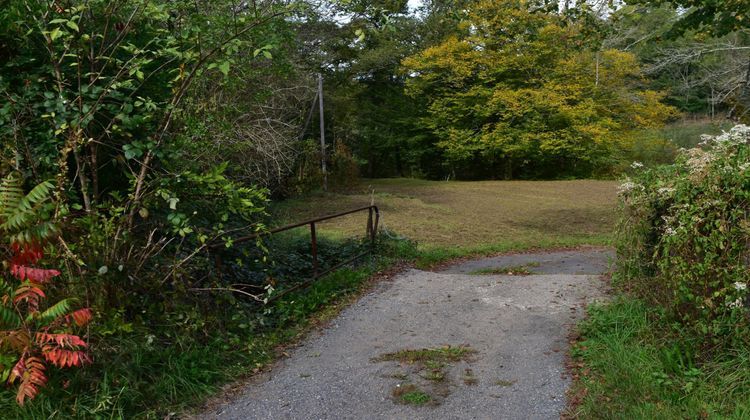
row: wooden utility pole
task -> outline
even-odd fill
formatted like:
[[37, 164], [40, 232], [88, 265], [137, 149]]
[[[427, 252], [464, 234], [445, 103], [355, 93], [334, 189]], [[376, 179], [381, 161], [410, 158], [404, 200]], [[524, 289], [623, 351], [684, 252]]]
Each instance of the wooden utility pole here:
[[323, 190], [327, 192], [327, 177], [326, 154], [325, 132], [324, 117], [323, 83], [323, 78], [321, 73], [318, 73], [318, 89], [320, 129], [321, 155], [321, 165], [323, 180]]

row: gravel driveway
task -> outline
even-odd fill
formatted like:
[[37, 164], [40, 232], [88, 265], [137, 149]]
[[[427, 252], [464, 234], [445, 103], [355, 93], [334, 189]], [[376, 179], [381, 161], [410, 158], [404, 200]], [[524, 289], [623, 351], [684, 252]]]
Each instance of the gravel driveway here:
[[[607, 266], [612, 252], [599, 249], [582, 249], [574, 251], [511, 255], [463, 263], [439, 273], [411, 270], [381, 284], [334, 320], [329, 327], [313, 334], [274, 369], [256, 378], [229, 401], [201, 414], [199, 418], [240, 419], [557, 419], [565, 406], [565, 392], [570, 382], [565, 376], [564, 362], [569, 328], [582, 315], [585, 304], [605, 295], [599, 275]], [[455, 348], [464, 345], [473, 352], [468, 358], [441, 364], [431, 371], [422, 363], [375, 360], [385, 354], [406, 350]], [[523, 276], [466, 274], [481, 269], [524, 265], [533, 273]], [[409, 386], [423, 396], [408, 402], [399, 394], [399, 388]], [[443, 377], [437, 379], [424, 373], [439, 372]]]

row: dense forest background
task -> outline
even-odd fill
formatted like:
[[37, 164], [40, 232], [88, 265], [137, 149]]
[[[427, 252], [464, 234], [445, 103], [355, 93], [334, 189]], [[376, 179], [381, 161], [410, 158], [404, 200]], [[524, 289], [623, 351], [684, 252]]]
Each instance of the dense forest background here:
[[[130, 413], [147, 411], [152, 385], [165, 379], [147, 371], [193, 343], [204, 349], [251, 348], [259, 327], [268, 327], [270, 309], [260, 306], [274, 290], [273, 270], [266, 243], [234, 247], [236, 237], [261, 232], [275, 222], [267, 213], [267, 203], [321, 188], [321, 155], [325, 155], [330, 188], [347, 188], [360, 177], [414, 177], [432, 179], [556, 179], [618, 176], [635, 161], [647, 165], [671, 162], [680, 147], [697, 144], [699, 130], [719, 128], [724, 121], [750, 121], [750, 31], [747, 1], [587, 2], [536, 0], [330, 0], [189, 1], [185, 0], [3, 0], [0, 10], [0, 171], [0, 251], [3, 255], [0, 371], [21, 403], [36, 396], [49, 378], [59, 391], [39, 413], [57, 410], [54, 401], [73, 401], [90, 408]], [[85, 373], [49, 376], [53, 366], [68, 368], [94, 361]], [[230, 270], [218, 273], [212, 261], [218, 252], [231, 262]], [[686, 127], [698, 120], [696, 135], [686, 136], [664, 127]], [[319, 118], [318, 74], [323, 79], [324, 119]], [[236, 273], [245, 273], [255, 281], [237, 287]], [[328, 145], [323, 154], [320, 147], [321, 122]], [[114, 366], [129, 373], [112, 378]], [[287, 318], [301, 315], [276, 308]], [[128, 389], [122, 400], [115, 393]]]

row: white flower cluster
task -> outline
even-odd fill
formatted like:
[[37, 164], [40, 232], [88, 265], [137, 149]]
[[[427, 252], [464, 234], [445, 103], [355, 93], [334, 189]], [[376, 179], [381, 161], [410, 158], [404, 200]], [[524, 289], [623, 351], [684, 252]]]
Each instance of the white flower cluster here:
[[672, 195], [676, 191], [674, 188], [668, 187], [662, 187], [657, 190], [657, 192], [660, 196], [664, 197], [668, 197]]
[[705, 146], [712, 142], [715, 137], [715, 136], [710, 135], [706, 134], [701, 134], [700, 137], [701, 141], [698, 144], [698, 146]]
[[635, 161], [631, 164], [631, 168], [635, 169], [639, 169], [644, 167], [643, 163]]
[[[744, 307], [744, 299], [742, 298], [737, 298], [737, 299], [731, 302], [727, 303], [726, 307], [733, 308], [737, 308]], [[747, 290], [747, 283], [743, 282], [735, 282], [734, 285], [735, 290], [739, 292], [746, 292]]]
[[701, 142], [699, 145], [703, 146], [713, 144], [721, 146], [724, 145], [733, 145], [746, 143], [750, 142], [750, 127], [743, 124], [739, 124], [717, 136], [705, 135], [701, 135]]
[[746, 143], [750, 142], [750, 127], [744, 124], [740, 124], [733, 127], [729, 132], [725, 132], [720, 135], [715, 137], [713, 141], [718, 144], [739, 144]]
[[642, 185], [635, 183], [631, 181], [627, 181], [618, 186], [618, 193], [621, 195], [625, 195], [631, 192], [636, 191], [640, 191], [644, 189]]
[[[701, 142], [698, 146], [713, 146], [717, 151], [726, 150], [737, 145], [750, 143], [750, 126], [740, 124], [735, 126], [728, 131], [716, 136], [706, 135], [701, 136]], [[687, 157], [686, 163], [692, 174], [697, 175], [701, 175], [706, 167], [718, 157], [717, 153], [713, 151], [709, 147], [706, 151], [700, 148], [693, 148], [684, 152]], [[750, 164], [744, 164], [739, 167], [742, 172], [750, 168]], [[730, 167], [724, 167], [723, 171], [728, 174], [734, 170]]]
[[693, 174], [701, 173], [710, 163], [716, 159], [714, 155], [701, 149], [695, 148], [694, 149], [690, 149], [686, 152], [688, 157], [686, 163], [688, 167]]
[[740, 298], [739, 298], [732, 302], [729, 302], [726, 306], [729, 308], [739, 308], [744, 306], [743, 304], [743, 300]]

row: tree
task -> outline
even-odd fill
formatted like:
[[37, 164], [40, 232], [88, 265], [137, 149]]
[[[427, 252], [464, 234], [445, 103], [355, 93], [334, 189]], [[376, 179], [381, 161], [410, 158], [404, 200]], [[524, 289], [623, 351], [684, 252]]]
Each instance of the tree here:
[[[731, 118], [738, 120], [747, 119], [750, 102], [750, 32], [747, 11], [750, 5], [745, 1], [713, 2], [688, 0], [677, 2], [637, 2], [618, 11], [612, 17], [613, 26], [609, 40], [615, 46], [633, 51], [644, 62], [647, 72], [656, 80], [657, 84], [672, 91], [670, 102], [689, 112], [704, 112], [714, 114], [718, 111], [726, 110]], [[684, 7], [677, 11], [676, 6]]]
[[437, 146], [445, 151], [450, 167], [463, 177], [555, 177], [569, 175], [584, 176], [604, 165], [623, 131], [663, 123], [674, 111], [661, 103], [662, 94], [638, 88], [641, 82], [641, 72], [634, 55], [613, 50], [594, 53], [586, 50], [586, 38], [576, 23], [564, 19], [560, 15], [535, 8], [528, 1], [480, 1], [471, 7], [462, 33], [405, 60], [404, 65], [414, 77], [409, 80], [408, 87], [412, 95], [429, 98], [427, 125], [438, 138]]
[[637, 4], [647, 4], [656, 5], [669, 4], [684, 9], [680, 19], [672, 26], [671, 35], [676, 36], [692, 29], [700, 30], [714, 36], [722, 36], [741, 29], [750, 27], [750, 0], [724, 0], [720, 1], [710, 0], [659, 0], [655, 1], [635, 0], [628, 3]]

